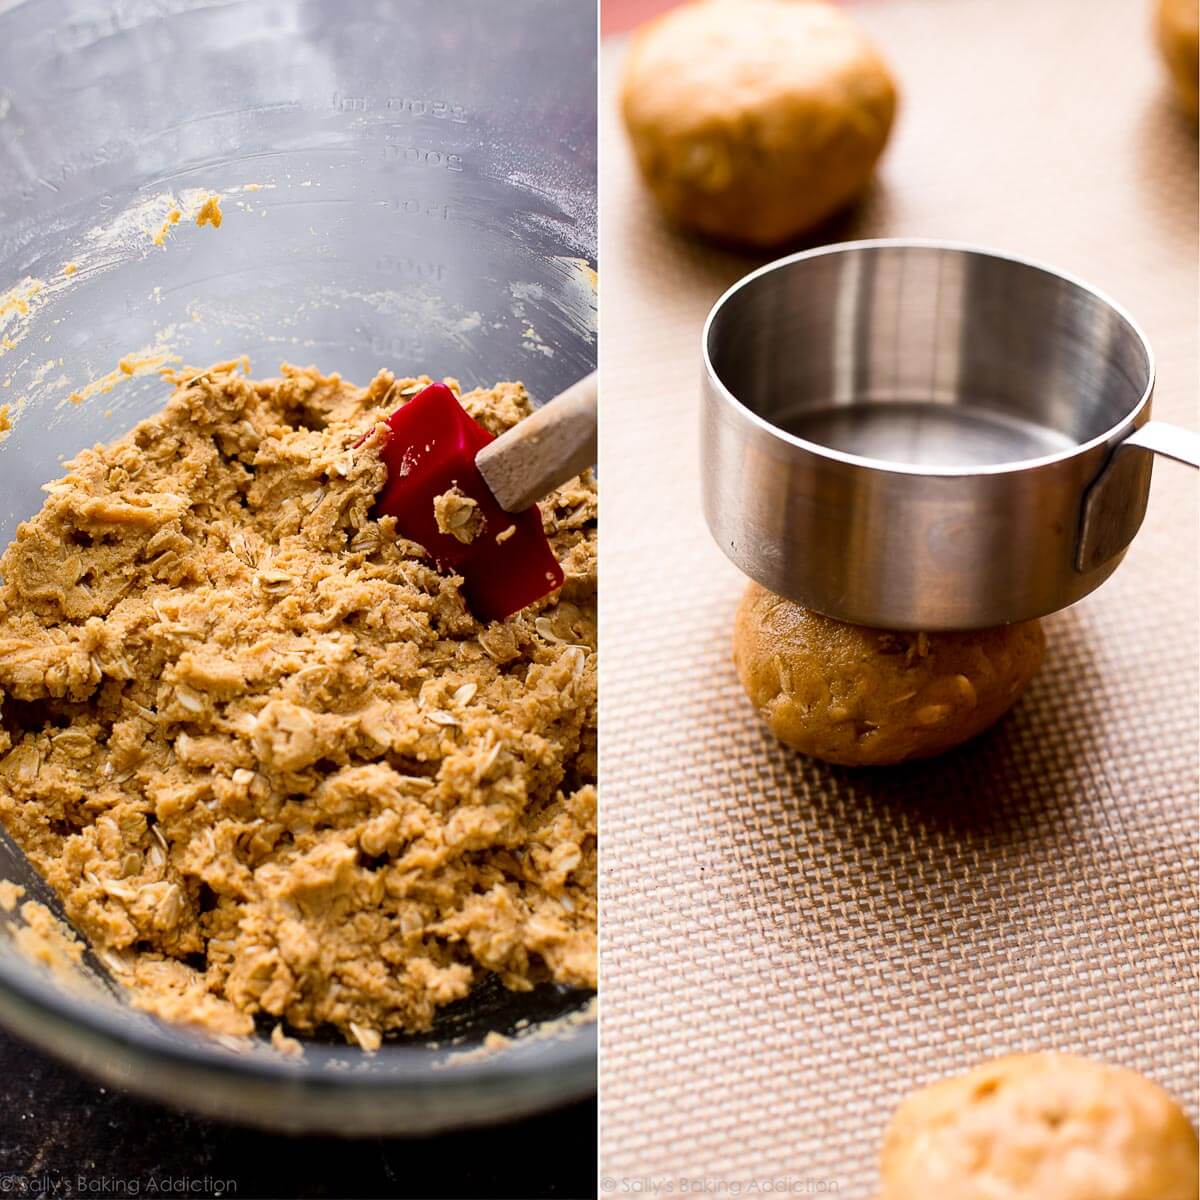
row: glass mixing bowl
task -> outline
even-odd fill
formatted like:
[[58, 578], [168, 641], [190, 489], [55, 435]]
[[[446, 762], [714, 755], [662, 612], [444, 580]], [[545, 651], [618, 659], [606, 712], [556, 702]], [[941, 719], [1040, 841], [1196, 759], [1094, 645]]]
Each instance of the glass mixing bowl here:
[[[61, 474], [61, 462], [86, 445], [111, 439], [163, 405], [168, 389], [154, 368], [175, 360], [199, 366], [248, 354], [255, 376], [276, 374], [280, 360], [316, 365], [365, 385], [379, 368], [459, 378], [465, 387], [522, 378], [536, 399], [547, 399], [595, 366], [595, 9], [590, 0], [464, 0], [436, 5], [417, 0], [0, 0], [0, 396], [13, 426], [0, 440], [0, 545], [41, 505], [41, 485]], [[303, 1060], [290, 1061], [261, 1044], [223, 1044], [135, 1012], [95, 973], [64, 980], [31, 964], [9, 944], [0, 950], [0, 1017], [21, 1035], [117, 1085], [214, 1114], [286, 1129], [366, 1133], [422, 1132], [529, 1112], [585, 1094], [595, 1087], [595, 1025], [578, 1019], [591, 997], [550, 987], [519, 995], [489, 984], [445, 1013], [429, 1036], [389, 1041], [373, 1056], [341, 1044], [308, 1042]], [[0, 875], [49, 900], [18, 851], [0, 844]], [[461, 1055], [492, 1030], [511, 1033], [526, 1022], [545, 1028], [497, 1053]], [[221, 195], [219, 230], [192, 219], [209, 193]]]

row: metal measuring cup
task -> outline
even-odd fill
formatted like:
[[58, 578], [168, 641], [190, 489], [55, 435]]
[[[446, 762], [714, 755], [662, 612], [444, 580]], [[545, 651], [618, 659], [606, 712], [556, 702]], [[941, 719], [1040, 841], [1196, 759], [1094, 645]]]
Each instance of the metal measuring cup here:
[[1118, 305], [1080, 280], [1032, 262], [967, 246], [924, 241], [876, 240], [835, 245], [786, 257], [747, 275], [717, 300], [703, 328], [702, 489], [706, 520], [718, 545], [743, 572], [777, 594], [843, 621], [900, 630], [967, 630], [1035, 618], [1071, 605], [1100, 585], [1118, 565], [1145, 515], [1154, 453], [1200, 467], [1200, 434], [1148, 419], [1154, 379], [1153, 354], [1140, 328]]

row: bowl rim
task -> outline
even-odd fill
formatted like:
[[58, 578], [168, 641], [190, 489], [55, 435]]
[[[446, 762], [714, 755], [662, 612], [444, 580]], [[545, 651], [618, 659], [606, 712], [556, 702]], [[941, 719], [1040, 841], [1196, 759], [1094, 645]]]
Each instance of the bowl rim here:
[[[292, 1096], [297, 1082], [326, 1093], [396, 1090], [408, 1086], [451, 1091], [462, 1083], [498, 1085], [520, 1082], [547, 1071], [562, 1072], [565, 1080], [596, 1059], [597, 1029], [595, 1020], [581, 1021], [543, 1039], [514, 1037], [509, 1050], [451, 1066], [446, 1060], [451, 1053], [471, 1050], [477, 1043], [441, 1043], [435, 1048], [418, 1044], [392, 1044], [375, 1069], [365, 1071], [329, 1069], [335, 1052], [324, 1043], [306, 1043], [304, 1056], [294, 1058], [262, 1052], [252, 1037], [249, 1044], [260, 1052], [242, 1054], [228, 1049], [200, 1031], [141, 1012], [135, 1022], [118, 991], [112, 1006], [87, 1000], [84, 995], [55, 984], [44, 969], [24, 960], [12, 944], [0, 953], [0, 989], [5, 1001], [0, 1010], [12, 1007], [12, 1001], [38, 1017], [45, 1015], [97, 1037], [107, 1049], [153, 1058], [172, 1065], [225, 1075], [229, 1078], [286, 1084]], [[53, 1039], [31, 1038], [53, 1054], [57, 1052]], [[348, 1043], [336, 1049], [356, 1056], [367, 1053]], [[586, 999], [575, 1009], [564, 1012], [564, 1018], [583, 1009]], [[310, 1061], [308, 1053], [316, 1051], [321, 1061]], [[136, 1080], [125, 1081], [135, 1091]], [[580, 998], [592, 994], [579, 990]]]
[[[1127, 437], [1148, 409], [1156, 381], [1156, 360], [1148, 336], [1127, 309], [1106, 293], [1080, 277], [1039, 260], [972, 243], [924, 238], [878, 238], [832, 243], [775, 259], [740, 278], [715, 301], [704, 321], [700, 342], [701, 356], [709, 395], [769, 438], [824, 459], [867, 471], [900, 475], [951, 478], [1010, 475], [1057, 466]], [[765, 419], [735, 396], [717, 373], [710, 351], [714, 325], [729, 301], [763, 277], [815, 258], [881, 250], [916, 250], [946, 252], [960, 256], [989, 258], [1016, 264], [1062, 281], [1103, 305], [1129, 329], [1146, 357], [1146, 382], [1138, 399], [1125, 413], [1123, 417], [1101, 433], [1061, 451], [1037, 457], [985, 465], [917, 464], [874, 458], [839, 450], [794, 435]]]

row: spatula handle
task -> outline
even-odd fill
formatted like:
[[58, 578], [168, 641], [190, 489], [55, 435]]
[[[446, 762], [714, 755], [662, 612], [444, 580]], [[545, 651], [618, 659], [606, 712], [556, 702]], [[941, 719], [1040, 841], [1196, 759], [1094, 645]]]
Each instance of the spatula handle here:
[[501, 507], [511, 513], [522, 511], [595, 462], [597, 454], [597, 380], [594, 372], [541, 407], [483, 448], [476, 457], [475, 463]]

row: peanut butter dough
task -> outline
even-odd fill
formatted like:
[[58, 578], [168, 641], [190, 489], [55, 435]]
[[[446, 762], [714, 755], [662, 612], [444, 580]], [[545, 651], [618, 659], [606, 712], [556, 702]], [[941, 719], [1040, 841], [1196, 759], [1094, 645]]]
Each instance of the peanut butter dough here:
[[896, 106], [896, 88], [888, 67], [860, 27], [838, 7], [815, 0], [697, 0], [672, 9], [636, 33], [626, 60], [621, 95], [622, 111], [641, 173], [662, 210], [677, 224], [720, 239], [762, 247], [776, 246], [815, 226], [862, 192], [889, 137]]
[[1160, 51], [1169, 70], [1179, 104], [1195, 121], [1200, 103], [1200, 7], [1195, 0], [1158, 0], [1156, 7], [1156, 29]]
[[784, 743], [812, 757], [847, 766], [882, 765], [939, 754], [984, 731], [1010, 708], [1042, 663], [1045, 641], [1039, 622], [965, 633], [893, 633], [846, 624], [804, 609], [751, 583], [735, 617], [734, 660], [742, 685], [773, 733]]
[[1199, 1165], [1196, 1136], [1183, 1112], [1162, 1089], [1131, 1071], [1060, 1053], [1039, 1053], [998, 1059], [957, 1077], [935, 1083], [910, 1096], [896, 1112], [885, 1138], [881, 1168], [881, 1200], [1117, 1200], [1197, 1200]]
[[[329, 1024], [370, 1050], [387, 1031], [427, 1029], [439, 1007], [463, 996], [489, 971], [515, 990], [544, 980], [595, 987], [595, 489], [590, 474], [564, 485], [541, 508], [567, 581], [559, 593], [501, 623], [482, 626], [465, 606], [456, 577], [443, 576], [371, 506], [387, 474], [379, 456], [384, 416], [429, 380], [398, 380], [385, 370], [366, 388], [286, 365], [280, 379], [251, 382], [226, 364], [182, 377], [165, 410], [114, 443], [82, 452], [0, 559], [0, 819], [58, 893], [69, 916], [145, 1009], [224, 1033], [249, 1034], [255, 1017], [305, 1033]], [[519, 383], [463, 395], [466, 408], [495, 434], [518, 422], [531, 408]]]
[[440, 532], [452, 536], [462, 544], [469, 544], [482, 533], [485, 522], [476, 501], [455, 486], [434, 498], [434, 510], [437, 527]]
[[223, 219], [223, 214], [219, 204], [220, 197], [216, 195], [210, 195], [203, 203], [196, 214], [195, 223], [200, 227], [209, 224], [215, 229], [219, 229]]

